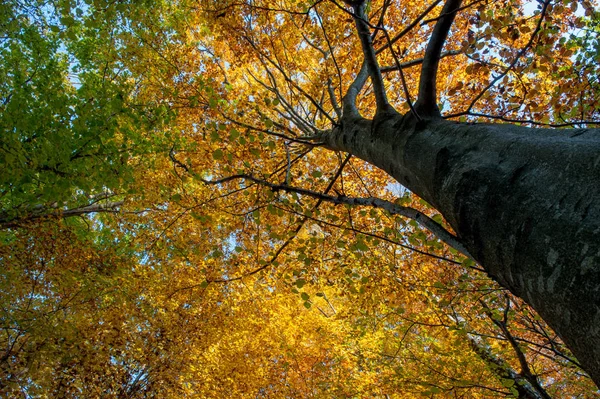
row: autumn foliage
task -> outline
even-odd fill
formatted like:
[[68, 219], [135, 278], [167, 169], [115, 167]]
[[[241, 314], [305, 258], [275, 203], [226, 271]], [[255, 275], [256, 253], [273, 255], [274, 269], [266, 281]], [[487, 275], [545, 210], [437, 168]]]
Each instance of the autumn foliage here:
[[[449, 398], [593, 398], [599, 391], [555, 333], [527, 305], [492, 281], [473, 260], [447, 245], [414, 220], [377, 203], [352, 203], [351, 198], [376, 198], [411, 209], [450, 229], [429, 205], [394, 182], [388, 175], [356, 157], [321, 148], [319, 134], [335, 125], [344, 111], [343, 99], [360, 72], [364, 59], [350, 6], [342, 1], [224, 1], [58, 1], [52, 3], [7, 1], [0, 6], [0, 397], [31, 398], [218, 398], [222, 397]], [[464, 3], [446, 43], [438, 74], [438, 104], [443, 113], [458, 121], [505, 121], [531, 125], [584, 126], [599, 119], [598, 54], [598, 15], [591, 2], [502, 0]], [[415, 101], [424, 50], [443, 5], [440, 1], [376, 0], [366, 10], [390, 103], [407, 113]], [[374, 87], [368, 81], [357, 97], [357, 108], [367, 116], [375, 111]]]

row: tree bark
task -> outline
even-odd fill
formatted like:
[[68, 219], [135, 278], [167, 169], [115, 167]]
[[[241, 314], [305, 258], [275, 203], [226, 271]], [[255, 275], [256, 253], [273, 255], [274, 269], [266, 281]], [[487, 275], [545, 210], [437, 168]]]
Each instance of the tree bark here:
[[418, 121], [409, 115], [404, 116], [388, 110], [371, 121], [354, 115], [342, 118], [341, 124], [325, 135], [326, 147], [350, 153], [382, 169], [440, 211], [469, 252], [497, 282], [530, 304], [561, 337], [596, 383], [600, 384], [600, 129], [534, 129], [504, 124], [478, 124], [458, 123], [436, 118]]

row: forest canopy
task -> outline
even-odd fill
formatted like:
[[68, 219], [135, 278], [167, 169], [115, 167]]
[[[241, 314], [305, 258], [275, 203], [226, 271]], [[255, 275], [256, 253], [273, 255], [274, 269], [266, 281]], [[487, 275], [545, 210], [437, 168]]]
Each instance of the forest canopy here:
[[[570, 328], [589, 331], [569, 306], [550, 308], [568, 276], [559, 262], [568, 256], [551, 245], [540, 255], [550, 268], [537, 267], [535, 232], [542, 217], [496, 212], [511, 195], [526, 209], [556, 207], [518, 190], [540, 176], [504, 153], [538, 163], [570, 193], [572, 175], [591, 187], [579, 200], [564, 194], [565, 209], [581, 212], [582, 227], [599, 212], [599, 164], [600, 82], [600, 16], [597, 2], [565, 0], [424, 1], [258, 0], [95, 0], [5, 1], [0, 6], [0, 396], [20, 398], [264, 398], [495, 398], [591, 398], [599, 395], [600, 345], [587, 353]], [[461, 142], [460, 159], [510, 165], [509, 184], [477, 200], [483, 179], [466, 173], [454, 202], [441, 195], [454, 185], [437, 170], [452, 164]], [[581, 140], [583, 173], [569, 151], [561, 159], [536, 152], [543, 138], [561, 135]], [[577, 261], [592, 293], [599, 287], [598, 254]], [[513, 276], [522, 259], [514, 247], [529, 256], [546, 281], [524, 272], [524, 283]], [[436, 153], [417, 142], [439, 131], [459, 144], [445, 144]], [[518, 234], [479, 232], [477, 223], [494, 226], [519, 225]], [[528, 138], [492, 151], [503, 131]], [[579, 241], [564, 250], [587, 255], [589, 244]], [[488, 131], [471, 144], [469, 135], [481, 126]], [[491, 251], [511, 269], [503, 273]], [[394, 132], [417, 131], [418, 140]], [[588, 305], [600, 310], [597, 295]], [[560, 223], [549, 228], [572, 232]], [[598, 228], [588, 235], [597, 243]], [[589, 303], [577, 296], [584, 312]], [[507, 245], [493, 238], [506, 235]]]

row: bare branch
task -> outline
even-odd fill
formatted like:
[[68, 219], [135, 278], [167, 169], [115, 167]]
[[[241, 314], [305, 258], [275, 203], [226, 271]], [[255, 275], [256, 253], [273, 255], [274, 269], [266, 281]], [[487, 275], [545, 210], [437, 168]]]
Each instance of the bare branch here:
[[337, 122], [322, 108], [321, 104], [317, 101], [293, 80], [285, 71], [278, 62], [275, 61], [270, 57], [258, 48], [254, 42], [247, 36], [243, 36], [243, 37], [257, 53], [260, 57], [259, 56], [259, 60], [265, 67], [265, 69], [268, 69], [265, 64], [265, 60], [275, 68], [283, 77], [285, 81], [301, 94], [321, 112], [331, 123], [335, 124]]
[[339, 120], [342, 116], [342, 109], [339, 107], [333, 87], [331, 78], [329, 78], [327, 82], [327, 86], [329, 97], [330, 97], [330, 101]]
[[445, 116], [444, 114], [444, 118], [452, 118], [461, 116], [465, 115], [486, 118], [500, 120], [504, 122], [524, 124], [528, 124], [534, 126], [540, 126], [553, 128], [572, 127], [580, 127], [583, 125], [600, 125], [600, 121], [586, 120], [575, 121], [571, 122], [559, 123], [546, 123], [537, 121], [530, 119], [525, 119], [509, 118], [503, 115], [496, 115], [472, 112], [461, 112], [459, 113]]
[[[457, 265], [458, 265], [482, 272], [486, 272], [482, 269], [475, 266], [465, 266], [459, 261], [424, 251], [406, 244], [391, 239], [385, 235], [380, 235], [369, 232], [352, 227], [347, 224], [337, 224], [321, 219], [313, 217], [309, 217], [304, 215], [308, 220], [312, 220], [319, 224], [328, 226], [360, 234], [381, 240], [393, 245], [395, 245], [413, 252], [436, 259]], [[277, 208], [287, 212], [293, 213], [297, 215], [302, 216], [300, 212], [277, 206], [274, 206]]]
[[[342, 74], [341, 69], [337, 61], [333, 47], [328, 36], [324, 25], [321, 16], [316, 12], [319, 24], [323, 33], [324, 38], [329, 50], [328, 53], [331, 57], [337, 72], [338, 80], [338, 85], [340, 98], [342, 98], [341, 88], [342, 84]], [[335, 97], [334, 92], [331, 86], [331, 83], [328, 83], [329, 87], [330, 95], [332, 103], [338, 117], [341, 118], [341, 110], [337, 106], [337, 101]]]
[[289, 103], [278, 87], [277, 82], [271, 71], [263, 60], [259, 59], [262, 64], [271, 84], [271, 85], [268, 84], [259, 79], [250, 71], [247, 72], [253, 79], [267, 90], [275, 94], [283, 107], [288, 114], [287, 116], [280, 113], [280, 115], [293, 123], [307, 135], [313, 135], [318, 129], [307, 120], [297, 113], [293, 106]]
[[[271, 130], [257, 127], [237, 120], [225, 115], [223, 116], [232, 123], [241, 127], [264, 133], [268, 135], [280, 138], [288, 141], [305, 145], [312, 146], [319, 145], [318, 142], [311, 141], [310, 136], [309, 138], [303, 137], [299, 138], [287, 136], [287, 135], [275, 132]], [[281, 129], [286, 127], [277, 124]]]

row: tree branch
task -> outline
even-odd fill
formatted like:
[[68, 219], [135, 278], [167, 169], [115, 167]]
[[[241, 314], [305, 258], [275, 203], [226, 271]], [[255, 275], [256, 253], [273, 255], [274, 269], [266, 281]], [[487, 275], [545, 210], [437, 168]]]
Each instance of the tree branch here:
[[376, 54], [373, 45], [367, 17], [365, 10], [366, 6], [366, 1], [361, 1], [352, 4], [354, 12], [353, 16], [363, 52], [364, 58], [373, 87], [377, 107], [376, 112], [387, 111], [390, 107], [388, 102], [382, 75], [376, 58]]
[[519, 394], [518, 398], [531, 399], [546, 399], [536, 391], [525, 378], [515, 371], [507, 362], [493, 354], [490, 348], [483, 342], [478, 337], [474, 337], [469, 334], [467, 338], [472, 349], [488, 366], [490, 370], [501, 380], [512, 380], [514, 383], [513, 387]]
[[502, 332], [510, 344], [517, 357], [518, 360], [521, 367], [521, 371], [519, 375], [530, 383], [532, 388], [539, 393], [539, 397], [546, 399], [551, 399], [551, 398], [539, 382], [537, 376], [532, 373], [527, 360], [517, 341], [508, 328], [507, 324], [508, 314], [510, 307], [510, 297], [506, 296], [507, 302], [504, 312], [504, 317], [502, 321], [495, 318], [487, 304], [481, 299], [479, 301], [488, 317]]
[[322, 107], [320, 103], [317, 101], [300, 86], [295, 80], [290, 77], [278, 62], [276, 62], [263, 51], [261, 51], [258, 47], [250, 38], [246, 36], [242, 36], [245, 41], [256, 51], [259, 56], [258, 59], [268, 71], [265, 61], [272, 65], [282, 76], [287, 83], [289, 84], [317, 108], [317, 110], [323, 114], [331, 123], [335, 124], [336, 122]]
[[[268, 262], [258, 268], [240, 276], [223, 279], [214, 279], [206, 280], [209, 282], [217, 282], [226, 283], [242, 279], [245, 277], [256, 274], [265, 269], [274, 263], [283, 251], [292, 241], [295, 238], [309, 218], [308, 216], [304, 215], [303, 219], [298, 224], [294, 230], [292, 235], [279, 247]], [[347, 155], [340, 165], [336, 173], [331, 180], [324, 192], [324, 195], [332, 189], [336, 181], [341, 175], [345, 166], [351, 157], [351, 155]], [[322, 204], [323, 200], [319, 199], [312, 209], [314, 211]], [[259, 185], [258, 181], [263, 181], [258, 179], [256, 180]], [[202, 180], [206, 183], [208, 181]], [[219, 184], [218, 182], [213, 184]]]
[[441, 225], [423, 213], [413, 208], [397, 205], [391, 202], [374, 197], [361, 198], [355, 197], [348, 197], [343, 195], [333, 196], [313, 191], [298, 187], [294, 187], [283, 184], [276, 184], [245, 174], [239, 174], [230, 176], [216, 180], [208, 180], [197, 177], [206, 184], [213, 185], [221, 184], [238, 179], [251, 181], [260, 185], [270, 188], [275, 191], [281, 191], [294, 193], [314, 198], [323, 201], [338, 205], [365, 206], [382, 209], [393, 215], [400, 215], [415, 221], [420, 225], [429, 231], [444, 243], [460, 252], [466, 256], [472, 258], [470, 254], [458, 238], [448, 231]]
[[[388, 66], [384, 66], [380, 68], [382, 74], [391, 72], [409, 68], [413, 66], [420, 65], [423, 63], [424, 59], [422, 58], [412, 60], [403, 62], [398, 65], [398, 64]], [[456, 50], [452, 50], [443, 53], [440, 55], [440, 59], [450, 56], [454, 56], [462, 53]]]
[[[375, 238], [393, 245], [395, 245], [413, 252], [439, 260], [482, 272], [486, 272], [482, 269], [475, 266], [466, 266], [462, 264], [462, 262], [432, 253], [424, 251], [409, 245], [391, 239], [384, 235], [380, 235], [372, 233], [349, 226], [346, 224], [337, 224], [321, 219], [304, 215], [308, 220], [312, 220], [320, 224], [356, 233]], [[302, 216], [300, 212], [277, 206], [274, 207], [297, 215]]]
[[510, 118], [503, 115], [507, 114], [497, 115], [473, 112], [465, 112], [442, 116], [446, 119], [458, 117], [463, 115], [500, 120], [504, 122], [523, 124], [527, 124], [533, 126], [537, 126], [553, 128], [561, 128], [566, 127], [579, 128], [583, 125], [600, 125], [600, 121], [587, 120], [583, 120], [561, 123], [550, 123], [535, 121], [537, 120], [528, 119]]
[[[327, 53], [324, 58], [327, 59], [327, 55], [331, 55], [331, 58], [336, 69], [338, 78], [338, 82], [339, 98], [342, 99], [342, 74], [341, 69], [338, 63], [336, 58], [334, 49], [327, 34], [327, 32], [323, 23], [321, 16], [316, 12], [319, 24], [323, 33], [323, 37], [329, 49]], [[337, 102], [330, 78], [328, 82], [328, 87], [331, 100], [333, 106], [339, 119], [341, 119], [342, 113], [341, 109], [338, 107]]]
[[356, 100], [360, 92], [364, 86], [368, 77], [368, 69], [367, 65], [364, 60], [360, 69], [355, 79], [347, 90], [346, 94], [343, 98], [343, 115], [356, 117], [360, 117], [360, 114], [356, 106]]
[[[463, 10], [467, 9], [481, 2], [487, 0], [476, 0], [472, 2], [455, 10], [455, 12], [459, 12]], [[424, 25], [437, 21], [441, 18], [447, 14], [441, 14], [434, 18], [429, 19], [422, 21], [421, 25]]]
[[404, 75], [403, 68], [397, 55], [391, 43], [391, 39], [386, 29], [384, 27], [383, 32], [385, 37], [389, 45], [390, 51], [392, 55], [396, 65], [396, 67], [399, 73], [404, 93], [406, 102], [408, 103], [410, 110], [419, 122], [421, 119], [418, 114], [413, 105], [412, 99], [406, 83], [406, 80]]
[[21, 217], [6, 217], [0, 218], [0, 229], [4, 229], [20, 227], [25, 223], [48, 217], [66, 218], [70, 217], [81, 216], [88, 214], [99, 213], [120, 213], [119, 207], [123, 205], [123, 201], [118, 201], [98, 202], [95, 198], [91, 198], [95, 201], [88, 205], [64, 210], [59, 209], [57, 205], [51, 206], [34, 207], [29, 214]]
[[418, 97], [415, 107], [420, 115], [431, 116], [440, 116], [440, 112], [436, 101], [437, 92], [436, 81], [438, 68], [442, 50], [457, 12], [460, 7], [462, 0], [447, 0], [441, 12], [442, 17], [437, 22], [434, 28], [426, 49], [420, 79]]
[[442, 0], [436, 0], [421, 14], [410, 24], [395, 36], [391, 39], [389, 43], [387, 43], [377, 50], [376, 49], [376, 54], [378, 54], [385, 50], [404, 36], [411, 31], [414, 27], [418, 25], [420, 21], [432, 11]]

